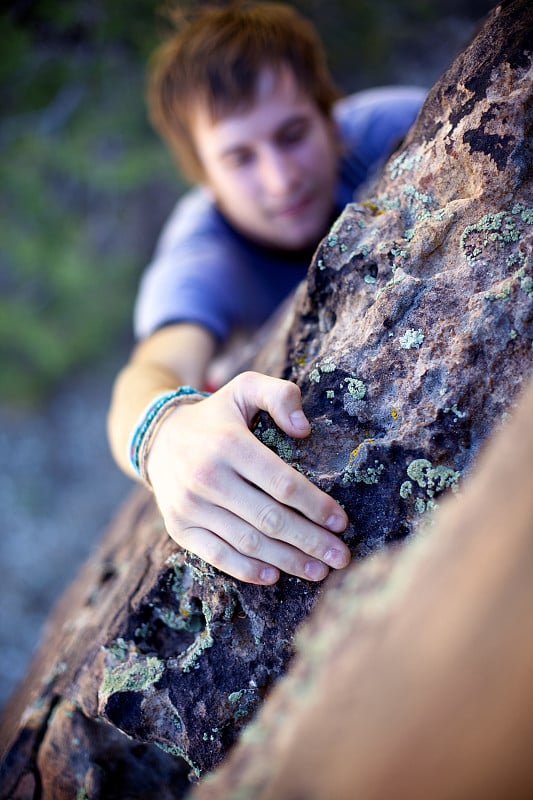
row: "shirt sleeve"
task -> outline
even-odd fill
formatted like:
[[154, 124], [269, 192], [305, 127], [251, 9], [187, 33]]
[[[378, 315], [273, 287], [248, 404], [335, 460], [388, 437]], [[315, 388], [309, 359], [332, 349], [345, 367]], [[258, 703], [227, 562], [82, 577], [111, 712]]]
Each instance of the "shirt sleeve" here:
[[425, 99], [426, 90], [419, 87], [388, 86], [361, 91], [342, 99], [335, 107], [335, 117], [344, 147], [342, 152], [340, 181], [338, 202], [342, 207], [353, 199], [354, 192], [393, 152], [412, 126]]
[[136, 338], [141, 339], [163, 326], [175, 322], [193, 322], [203, 325], [219, 339], [226, 338], [239, 299], [230, 290], [230, 286], [242, 286], [243, 280], [239, 273], [239, 261], [223, 228], [218, 222], [216, 213], [207, 193], [200, 189], [193, 189], [179, 201], [161, 234], [154, 256], [141, 278], [134, 310], [134, 331]]

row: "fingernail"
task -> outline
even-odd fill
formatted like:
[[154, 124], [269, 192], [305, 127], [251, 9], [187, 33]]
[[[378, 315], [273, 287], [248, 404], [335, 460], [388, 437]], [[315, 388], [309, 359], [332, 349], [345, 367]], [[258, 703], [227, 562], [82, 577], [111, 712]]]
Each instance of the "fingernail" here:
[[311, 580], [316, 581], [321, 580], [326, 577], [328, 573], [328, 569], [323, 563], [316, 561], [311, 561], [306, 563], [304, 570], [306, 576]]
[[326, 520], [326, 527], [337, 532], [341, 532], [345, 530], [347, 523], [346, 518], [339, 514], [333, 514]]
[[304, 414], [302, 410], [296, 410], [289, 415], [292, 425], [299, 430], [308, 430], [309, 426], [309, 423]]
[[326, 552], [324, 556], [324, 560], [327, 564], [333, 568], [338, 569], [342, 568], [347, 565], [347, 560], [346, 553], [342, 551], [332, 548]]
[[270, 584], [274, 583], [278, 580], [279, 574], [276, 568], [270, 567], [266, 567], [261, 570], [260, 575], [260, 580], [265, 583]]

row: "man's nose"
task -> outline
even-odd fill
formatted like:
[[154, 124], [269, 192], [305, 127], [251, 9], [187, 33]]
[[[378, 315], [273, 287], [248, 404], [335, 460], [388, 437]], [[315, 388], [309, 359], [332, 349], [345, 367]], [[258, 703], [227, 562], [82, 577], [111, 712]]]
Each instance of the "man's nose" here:
[[273, 148], [263, 153], [261, 161], [261, 179], [264, 190], [273, 196], [284, 196], [291, 192], [297, 185], [299, 178], [299, 174], [297, 166], [293, 160], [289, 156], [278, 149]]

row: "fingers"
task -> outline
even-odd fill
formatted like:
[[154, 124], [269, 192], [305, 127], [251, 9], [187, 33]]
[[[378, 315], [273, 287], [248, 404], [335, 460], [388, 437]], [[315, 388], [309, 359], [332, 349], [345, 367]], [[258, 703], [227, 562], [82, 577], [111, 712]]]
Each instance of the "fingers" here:
[[[287, 505], [280, 502], [269, 492], [265, 492], [250, 483], [228, 466], [219, 464], [194, 472], [189, 490], [182, 493], [176, 504], [183, 516], [179, 519], [175, 517], [176, 539], [186, 547], [195, 551], [190, 542], [184, 542], [179, 534], [180, 521], [202, 527], [213, 532], [241, 553], [274, 565], [288, 573], [312, 580], [321, 580], [328, 572], [326, 567], [341, 568], [349, 563], [351, 556], [349, 549], [338, 537]], [[282, 471], [287, 481], [301, 485], [305, 505], [305, 492], [310, 488], [325, 508], [331, 504], [337, 508], [336, 502], [311, 484], [302, 476], [269, 451], [252, 436], [257, 459], [271, 462], [272, 471]], [[294, 498], [294, 493], [289, 486], [288, 496]], [[209, 563], [215, 563], [210, 556]], [[259, 474], [264, 474], [259, 466]], [[241, 459], [238, 466], [243, 466]]]
[[172, 525], [167, 525], [167, 530], [171, 537], [182, 547], [190, 551], [218, 569], [239, 580], [260, 585], [271, 585], [276, 583], [280, 575], [279, 570], [272, 565], [243, 555], [225, 541], [217, 536], [211, 531], [200, 527], [181, 529], [177, 532]]
[[209, 563], [238, 579], [258, 584], [268, 585], [277, 581], [280, 570], [307, 580], [317, 581], [325, 578], [329, 571], [328, 567], [318, 559], [311, 558], [299, 550], [281, 541], [273, 540], [234, 515], [207, 503], [196, 515], [202, 518], [205, 527], [187, 527], [171, 521], [167, 528], [171, 536], [183, 547], [198, 555]]
[[[273, 498], [283, 505], [300, 512], [304, 517], [322, 527], [337, 533], [344, 531], [348, 523], [347, 515], [337, 501], [309, 481], [305, 476], [283, 461], [274, 453], [259, 442], [252, 433], [246, 440], [242, 442], [234, 469], [248, 482], [256, 486], [268, 497]], [[257, 520], [251, 519], [248, 514], [247, 519], [255, 525]], [[267, 523], [269, 515], [262, 511]], [[267, 532], [264, 526], [259, 526]], [[274, 525], [275, 530], [279, 526]]]

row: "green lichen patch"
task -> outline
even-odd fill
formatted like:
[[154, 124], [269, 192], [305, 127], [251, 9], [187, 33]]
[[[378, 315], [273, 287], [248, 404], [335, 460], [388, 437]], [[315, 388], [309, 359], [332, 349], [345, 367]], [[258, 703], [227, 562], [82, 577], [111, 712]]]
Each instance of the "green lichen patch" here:
[[444, 465], [439, 465], [433, 466], [429, 460], [421, 458], [413, 460], [407, 467], [407, 473], [410, 479], [417, 483], [420, 488], [424, 488], [428, 497], [431, 498], [436, 494], [441, 492], [451, 487], [452, 491], [457, 491], [458, 480], [462, 474], [458, 471]]
[[403, 499], [407, 499], [408, 496], [412, 495], [413, 490], [413, 486], [412, 482], [408, 480], [403, 482], [400, 488], [400, 495]]
[[198, 667], [197, 661], [204, 651], [210, 648], [214, 643], [212, 635], [208, 629], [204, 629], [200, 634], [185, 652], [184, 656], [180, 660], [182, 671], [186, 673], [192, 669]]
[[186, 749], [176, 744], [171, 744], [156, 740], [155, 739], [154, 744], [165, 753], [181, 758], [187, 763], [196, 777], [197, 778], [201, 777], [201, 770], [190, 758]]
[[[533, 216], [533, 209], [528, 209], [521, 204], [516, 204], [510, 213], [506, 211], [501, 211], [494, 213], [487, 213], [476, 222], [465, 227], [460, 239], [461, 250], [468, 261], [472, 261], [482, 254], [485, 248], [497, 245], [504, 247], [518, 242], [522, 235], [521, 227], [525, 224], [530, 224], [530, 211]], [[514, 254], [513, 263], [522, 259], [521, 254]]]
[[173, 609], [165, 606], [161, 606], [154, 609], [156, 618], [160, 619], [164, 625], [172, 630], [184, 630], [192, 633], [196, 633], [202, 630], [203, 626], [203, 616], [196, 613], [189, 613], [184, 609], [180, 608], [179, 613]]
[[409, 328], [403, 335], [399, 336], [398, 340], [401, 348], [406, 349], [419, 348], [424, 340], [424, 335], [421, 329], [413, 329]]
[[533, 225], [533, 208], [528, 208], [522, 203], [516, 203], [513, 207], [511, 213], [514, 215], [520, 215], [523, 222], [529, 225]]
[[[434, 201], [431, 195], [420, 192], [416, 189], [416, 187], [410, 184], [405, 184], [401, 190], [402, 194], [408, 198], [412, 202], [416, 202], [424, 206], [432, 204]], [[429, 212], [426, 213], [429, 215]]]
[[363, 381], [355, 377], [348, 377], [343, 380], [346, 384], [346, 387], [349, 393], [353, 398], [357, 400], [361, 400], [365, 397], [367, 389]]
[[422, 155], [418, 154], [409, 156], [406, 150], [396, 158], [392, 160], [388, 166], [388, 170], [392, 180], [394, 180], [406, 171], [412, 171], [418, 163], [422, 162]]
[[122, 663], [106, 669], [99, 690], [99, 697], [106, 698], [116, 693], [129, 691], [134, 692], [142, 692], [158, 682], [164, 674], [165, 666], [163, 661], [154, 656], [147, 657], [136, 655], [129, 665]]
[[378, 460], [374, 460], [374, 466], [360, 467], [357, 464], [357, 459], [363, 443], [357, 447], [350, 454], [348, 462], [342, 473], [342, 481], [344, 484], [355, 483], [363, 483], [367, 485], [377, 484], [385, 468], [384, 464], [380, 463]]
[[257, 428], [255, 432], [258, 437], [264, 444], [272, 449], [275, 449], [278, 455], [285, 461], [291, 461], [294, 456], [294, 450], [292, 445], [290, 439], [277, 428]]
[[457, 419], [461, 419], [467, 417], [467, 413], [459, 409], [455, 402], [451, 407], [446, 407], [442, 410], [444, 414], [452, 413]]
[[310, 382], [319, 383], [321, 379], [322, 374], [326, 374], [334, 372], [337, 368], [337, 367], [332, 356], [324, 358], [321, 362], [317, 362], [314, 367], [309, 374], [309, 378]]

